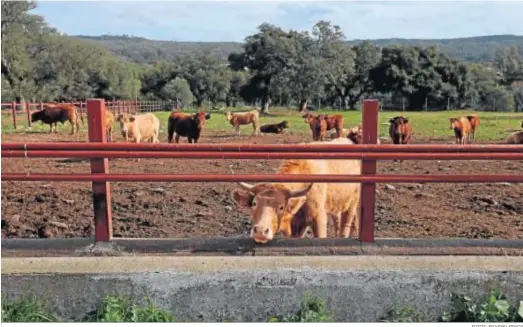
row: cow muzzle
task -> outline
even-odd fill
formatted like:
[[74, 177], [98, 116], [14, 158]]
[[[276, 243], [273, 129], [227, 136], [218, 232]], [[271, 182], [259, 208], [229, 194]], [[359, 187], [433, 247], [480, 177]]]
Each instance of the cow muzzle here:
[[271, 228], [258, 225], [256, 225], [252, 227], [250, 235], [254, 240], [255, 242], [260, 243], [266, 243], [272, 240], [274, 236], [273, 232]]

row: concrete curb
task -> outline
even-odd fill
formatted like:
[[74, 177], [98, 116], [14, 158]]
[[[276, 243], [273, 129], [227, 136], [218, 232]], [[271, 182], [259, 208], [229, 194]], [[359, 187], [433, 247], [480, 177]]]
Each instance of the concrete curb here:
[[94, 243], [94, 239], [90, 238], [78, 239], [12, 239], [2, 240], [2, 257], [19, 256], [60, 256], [161, 254], [176, 255], [220, 255], [218, 254], [255, 256], [274, 255], [432, 255], [498, 255], [523, 256], [523, 240], [481, 240], [459, 239], [377, 239], [375, 243], [363, 243], [355, 239], [330, 238], [326, 239], [277, 239], [266, 245], [257, 244], [247, 237], [214, 237], [210, 238], [164, 239], [132, 239], [116, 238], [106, 243]]
[[179, 318], [209, 321], [235, 320], [244, 321], [266, 321], [271, 315], [295, 313], [304, 297], [309, 293], [325, 298], [337, 321], [376, 321], [394, 306], [410, 305], [428, 314], [428, 318], [435, 319], [450, 307], [450, 293], [466, 294], [475, 297], [483, 297], [491, 287], [498, 287], [513, 301], [523, 299], [523, 257], [430, 256], [340, 256], [318, 257], [312, 256], [282, 257], [186, 257], [140, 256], [141, 257], [81, 258], [2, 258], [2, 293], [12, 298], [28, 291], [46, 299], [62, 317], [77, 319], [93, 310], [103, 296], [114, 293], [131, 295], [139, 301], [147, 297], [158, 306], [171, 311]]

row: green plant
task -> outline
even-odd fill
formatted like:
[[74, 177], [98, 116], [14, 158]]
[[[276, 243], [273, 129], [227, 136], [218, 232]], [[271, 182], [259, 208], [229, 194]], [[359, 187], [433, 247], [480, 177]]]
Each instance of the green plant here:
[[106, 296], [102, 301], [96, 312], [87, 317], [85, 320], [92, 322], [174, 322], [175, 319], [170, 312], [156, 308], [149, 300], [147, 306], [138, 306], [131, 301], [130, 297], [115, 295], [111, 296]]
[[28, 295], [24, 295], [14, 300], [8, 300], [4, 294], [2, 295], [1, 316], [1, 322], [55, 322], [59, 320], [52, 314], [50, 312], [45, 303], [34, 295], [32, 296]]
[[319, 297], [307, 295], [301, 305], [300, 310], [296, 314], [288, 316], [276, 316], [269, 318], [268, 322], [333, 322], [330, 312], [327, 310], [327, 306], [325, 301]]
[[406, 306], [402, 307], [396, 307], [388, 311], [385, 316], [380, 319], [380, 322], [426, 322], [426, 318], [424, 313], [410, 306]]
[[445, 312], [440, 320], [446, 322], [512, 322], [523, 321], [523, 301], [519, 301], [518, 307], [511, 305], [504, 295], [500, 292], [496, 290], [491, 290], [485, 302], [478, 304], [474, 303], [469, 296], [453, 294], [451, 300], [452, 304], [452, 308], [449, 312]]

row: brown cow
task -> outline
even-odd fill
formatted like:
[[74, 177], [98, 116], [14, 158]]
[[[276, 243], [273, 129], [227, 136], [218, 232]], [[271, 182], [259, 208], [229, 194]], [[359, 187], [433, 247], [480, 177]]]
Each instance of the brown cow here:
[[505, 143], [510, 144], [523, 144], [523, 131], [519, 131], [511, 134], [506, 138]]
[[323, 141], [325, 137], [327, 129], [327, 123], [326, 116], [324, 115], [319, 115], [317, 116], [313, 116], [309, 118], [309, 124], [312, 131], [312, 135], [313, 141]]
[[[335, 129], [336, 133], [336, 138], [342, 137], [342, 133], [344, 120], [343, 116], [339, 114], [331, 115], [318, 115], [316, 116], [307, 112], [301, 116], [307, 124], [308, 123], [313, 133], [313, 140], [316, 140], [320, 139], [322, 137], [320, 135], [316, 135], [316, 139], [315, 138], [315, 133], [314, 129], [318, 130], [323, 123], [321, 123], [321, 120], [325, 120], [326, 125], [325, 128], [325, 132], [330, 130]], [[320, 118], [320, 123], [315, 119]], [[323, 133], [323, 137], [326, 135]]]
[[176, 114], [172, 113], [168, 121], [168, 143], [172, 143], [173, 134], [176, 133], [175, 139], [175, 143], [179, 143], [180, 136], [187, 137], [189, 143], [197, 143], [202, 131], [203, 131], [206, 121], [211, 118], [210, 114], [203, 111], [199, 111], [201, 112], [190, 115], [186, 114]]
[[112, 131], [114, 123], [114, 115], [111, 111], [107, 110], [105, 110], [105, 121], [106, 137], [108, 142], [112, 142]]
[[468, 139], [469, 135], [471, 131], [471, 125], [469, 119], [466, 117], [460, 117], [458, 118], [449, 118], [450, 124], [450, 128], [455, 131], [454, 132], [457, 144], [465, 144]]
[[288, 123], [286, 120], [276, 124], [269, 124], [263, 125], [260, 127], [260, 131], [263, 133], [282, 134], [287, 127], [288, 129]]
[[[276, 233], [281, 232], [287, 236], [296, 235], [306, 231], [306, 227], [312, 226], [314, 237], [323, 238], [327, 237], [327, 217], [328, 213], [341, 217], [340, 225], [337, 229], [337, 236], [347, 237], [351, 236], [351, 228], [358, 216], [357, 212], [359, 205], [361, 183], [260, 183], [255, 185], [239, 182], [240, 188], [232, 191], [231, 196], [234, 202], [241, 208], [250, 210], [250, 214], [253, 225], [250, 235], [256, 242], [266, 243], [273, 239]], [[285, 160], [278, 170], [277, 174], [350, 174], [359, 175], [361, 171], [361, 160], [318, 160]], [[348, 138], [339, 138], [328, 142], [335, 144], [353, 144]], [[293, 216], [303, 217], [305, 222], [293, 226]], [[317, 141], [312, 144], [326, 144]]]
[[76, 127], [76, 132], [79, 132], [80, 126], [80, 119], [84, 125], [84, 121], [83, 116], [79, 112], [77, 107], [71, 104], [43, 104], [43, 110], [37, 111], [31, 114], [31, 122], [41, 121], [46, 124], [50, 124], [50, 133], [54, 132], [57, 133], [57, 122], [63, 123], [68, 120], [71, 125], [71, 135], [75, 135], [75, 125]]
[[142, 141], [149, 141], [152, 143], [159, 143], [158, 137], [160, 129], [160, 121], [153, 113], [146, 113], [144, 114], [127, 116], [127, 114], [120, 114], [117, 120], [120, 124], [121, 133], [127, 143], [130, 139], [139, 144]]
[[523, 120], [521, 123], [521, 128], [523, 128]]
[[407, 117], [400, 116], [396, 116], [389, 120], [389, 135], [393, 142], [393, 144], [409, 144], [412, 134], [412, 128], [410, 123]]
[[479, 126], [480, 122], [479, 118], [477, 114], [473, 114], [466, 116], [470, 123], [471, 127], [471, 131], [469, 135], [469, 141], [474, 140], [475, 140], [475, 132]]
[[229, 111], [225, 113], [227, 120], [235, 129], [237, 137], [240, 135], [240, 126], [245, 125], [252, 124], [253, 128], [253, 132], [252, 136], [260, 135], [259, 116], [259, 110], [252, 110], [248, 112], [237, 112], [233, 113]]

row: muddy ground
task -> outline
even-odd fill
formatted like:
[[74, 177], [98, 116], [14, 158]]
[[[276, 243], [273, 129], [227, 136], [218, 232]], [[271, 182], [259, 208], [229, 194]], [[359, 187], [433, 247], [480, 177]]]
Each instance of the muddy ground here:
[[[523, 184], [439, 184], [377, 184], [376, 237], [423, 238], [478, 238], [523, 239]], [[230, 183], [111, 183], [114, 237], [168, 237], [229, 236], [248, 233], [250, 223], [247, 215], [236, 209], [229, 195], [235, 185]], [[84, 237], [91, 236], [94, 232], [91, 187], [90, 183], [40, 182], [2, 182], [2, 238], [17, 238]], [[230, 173], [229, 166], [234, 165], [236, 173], [270, 173], [279, 164], [279, 160], [226, 160], [110, 159], [110, 171], [116, 173]], [[523, 161], [405, 161], [400, 163], [378, 162], [378, 173], [399, 174], [499, 173], [516, 174], [523, 172]], [[88, 161], [79, 162], [68, 159], [24, 159], [2, 158], [2, 172], [87, 173], [90, 169]], [[200, 142], [211, 143], [285, 143], [308, 142], [310, 135], [265, 136], [254, 138], [249, 136], [233, 137], [231, 131], [205, 132]], [[41, 133], [22, 133], [2, 135], [2, 142], [83, 141], [87, 140], [85, 135], [71, 136], [63, 131], [56, 135]], [[417, 140], [418, 143], [451, 143], [452, 138], [435, 140]]]

